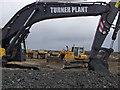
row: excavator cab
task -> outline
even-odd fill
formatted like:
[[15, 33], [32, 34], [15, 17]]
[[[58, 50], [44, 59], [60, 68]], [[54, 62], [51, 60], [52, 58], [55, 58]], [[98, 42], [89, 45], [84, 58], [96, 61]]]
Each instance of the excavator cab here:
[[[12, 51], [10, 56], [7, 56], [6, 53], [7, 53], [5, 49], [3, 47], [2, 50], [4, 50], [3, 54], [4, 54], [2, 58], [3, 60], [7, 58], [7, 62], [16, 61], [21, 61], [19, 62], [24, 61], [26, 61], [26, 51], [25, 42], [22, 42], [22, 43], [18, 45], [19, 44], [15, 44], [13, 51]], [[10, 57], [10, 58], [9, 59], [9, 57]], [[3, 65], [4, 67], [4, 64]]]
[[85, 47], [81, 47], [73, 46], [72, 48], [72, 52], [74, 52], [74, 58], [77, 59], [83, 60], [88, 59], [87, 56], [86, 54], [85, 56]]
[[72, 52], [74, 52], [74, 56], [78, 56], [80, 54], [84, 53], [84, 48], [80, 47], [72, 47]]
[[13, 56], [11, 58], [10, 61], [14, 60], [12, 61], [25, 61], [26, 59], [26, 51], [25, 42], [22, 42], [21, 44], [17, 46], [17, 44], [16, 44], [14, 49], [11, 55]]

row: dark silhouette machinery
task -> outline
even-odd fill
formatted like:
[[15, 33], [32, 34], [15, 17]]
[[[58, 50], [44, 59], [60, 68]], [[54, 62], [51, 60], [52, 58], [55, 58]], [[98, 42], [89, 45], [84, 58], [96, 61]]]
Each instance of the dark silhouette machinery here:
[[[1, 47], [5, 49], [5, 53], [7, 54], [2, 57], [2, 61], [3, 63], [13, 61], [24, 61], [26, 56], [25, 54], [26, 52], [25, 44], [25, 40], [30, 32], [29, 30], [34, 23], [47, 19], [60, 18], [70, 17], [87, 16], [96, 16], [100, 15], [101, 16], [96, 32], [91, 50], [89, 66], [89, 70], [102, 71], [106, 72], [109, 71], [108, 65], [107, 61], [109, 56], [113, 51], [112, 46], [113, 48], [113, 44], [116, 38], [116, 36], [120, 27], [120, 2], [116, 2], [110, 1], [109, 3], [103, 2], [76, 2], [67, 3], [69, 2], [64, 2], [60, 1], [62, 2], [36, 2], [26, 6], [17, 12], [3, 28], [1, 32], [2, 34], [2, 38], [0, 38], [0, 41], [2, 41], [2, 43]], [[110, 48], [105, 48], [101, 47], [104, 41], [110, 30], [110, 28], [113, 28], [114, 30], [113, 37], [112, 35], [112, 40]], [[105, 52], [105, 53], [103, 57], [99, 58], [97, 57], [98, 53], [101, 50]], [[117, 16], [118, 15], [117, 21], [115, 25], [113, 25], [113, 22]]]

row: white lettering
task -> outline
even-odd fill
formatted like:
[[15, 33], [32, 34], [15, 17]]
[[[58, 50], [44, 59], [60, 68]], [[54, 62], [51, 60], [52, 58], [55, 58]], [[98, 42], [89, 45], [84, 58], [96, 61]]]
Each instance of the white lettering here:
[[88, 12], [88, 7], [72, 7], [72, 13], [84, 12]]
[[85, 8], [85, 12], [88, 12], [88, 7], [83, 7]]
[[51, 7], [50, 10], [51, 8], [51, 13], [70, 13], [71, 11], [70, 7]]
[[53, 9], [55, 8], [51, 7], [50, 6], [51, 12], [52, 14], [54, 10]]
[[84, 12], [88, 12], [88, 7], [50, 7], [51, 13], [75, 13]]
[[74, 13], [75, 7], [72, 7], [72, 13]]

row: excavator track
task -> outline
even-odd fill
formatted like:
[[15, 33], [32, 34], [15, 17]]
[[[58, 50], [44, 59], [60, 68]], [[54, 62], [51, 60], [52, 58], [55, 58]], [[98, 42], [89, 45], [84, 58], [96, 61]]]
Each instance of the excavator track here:
[[63, 69], [67, 69], [76, 68], [87, 68], [88, 66], [88, 64], [89, 60], [76, 60], [76, 59], [68, 61], [62, 60], [61, 60], [57, 57], [48, 57], [47, 60], [47, 64], [51, 67]]
[[68, 61], [64, 61], [63, 69], [78, 68], [87, 68], [88, 66], [88, 64], [89, 60], [77, 60], [75, 59], [71, 61], [66, 62]]

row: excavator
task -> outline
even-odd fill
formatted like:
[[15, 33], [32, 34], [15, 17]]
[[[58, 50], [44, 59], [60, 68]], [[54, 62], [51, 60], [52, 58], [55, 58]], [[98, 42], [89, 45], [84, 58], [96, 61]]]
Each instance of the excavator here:
[[89, 60], [88, 61], [88, 57], [89, 56], [85, 55], [85, 47], [83, 46], [84, 47], [75, 46], [75, 44], [73, 44], [72, 49], [68, 48], [68, 46], [66, 46], [67, 50], [64, 49], [64, 47], [58, 56], [59, 60], [62, 60], [63, 62], [63, 68], [62, 66], [63, 69], [67, 68], [71, 68], [82, 67], [80, 66], [84, 67], [87, 67], [88, 65], [87, 64]]
[[[83, 60], [88, 59], [87, 55], [85, 55], [85, 47], [81, 47], [77, 46], [79, 47], [75, 46], [75, 43], [72, 48], [72, 50], [67, 48], [69, 47], [67, 46], [66, 45], [67, 50], [64, 49], [64, 47], [58, 56], [62, 61], [63, 59], [67, 61], [69, 60], [69, 61], [74, 59], [79, 60]], [[71, 51], [70, 52], [70, 50], [71, 50]]]
[[[5, 63], [13, 61], [22, 61], [26, 60], [26, 53], [25, 40], [29, 34], [30, 33], [30, 29], [33, 24], [47, 19], [62, 18], [69, 17], [73, 17], [92, 16], [100, 16], [100, 18], [99, 22], [91, 49], [90, 57], [89, 58], [90, 60], [88, 66], [88, 70], [90, 70], [102, 72], [109, 72], [109, 68], [108, 61], [107, 61], [110, 55], [113, 51], [113, 46], [115, 39], [116, 41], [117, 34], [120, 28], [120, 2], [111, 0], [111, 1], [107, 3], [105, 2], [72, 2], [62, 1], [55, 1], [57, 2], [50, 0], [52, 1], [45, 1], [45, 3], [44, 0], [42, 1], [37, 1], [31, 4], [27, 5], [17, 12], [2, 29], [0, 32], [2, 33], [2, 38], [0, 38], [1, 45], [2, 46], [0, 47], [5, 49], [5, 55], [3, 55], [1, 60], [0, 61], [2, 61], [2, 63]], [[102, 45], [111, 28], [114, 30], [113, 34], [111, 38], [111, 44], [109, 48], [102, 47]], [[104, 55], [102, 57], [98, 57], [98, 53], [100, 50], [104, 51]], [[116, 18], [117, 20], [115, 26], [113, 23]], [[79, 29], [82, 30], [84, 29]]]
[[[76, 59], [76, 60], [85, 60], [85, 59], [88, 59], [87, 55], [85, 55], [85, 47], [79, 47], [79, 46], [75, 46], [75, 44], [73, 45], [72, 50], [70, 48], [68, 49], [68, 46], [66, 46], [67, 50], [66, 50], [64, 48], [62, 50], [58, 56], [60, 60], [63, 60], [63, 59], [67, 61], [69, 61], [74, 59]], [[70, 51], [71, 50], [71, 51]]]

